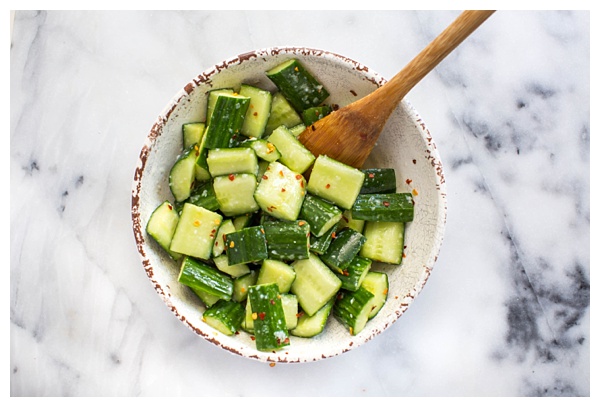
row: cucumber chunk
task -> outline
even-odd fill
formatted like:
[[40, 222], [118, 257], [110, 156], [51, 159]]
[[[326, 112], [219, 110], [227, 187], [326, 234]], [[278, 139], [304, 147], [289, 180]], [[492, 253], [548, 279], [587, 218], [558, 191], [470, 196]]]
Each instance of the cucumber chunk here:
[[226, 249], [229, 265], [241, 264], [258, 262], [267, 258], [267, 246], [264, 231], [260, 225], [253, 227], [248, 227], [226, 235]]
[[207, 159], [208, 169], [212, 177], [216, 177], [222, 175], [245, 173], [256, 175], [258, 168], [258, 160], [256, 154], [252, 148], [247, 148], [240, 147], [236, 148], [223, 148], [213, 149], [208, 151]]
[[307, 191], [315, 195], [332, 202], [344, 209], [351, 209], [359, 193], [363, 183], [365, 175], [359, 170], [324, 155], [320, 155], [315, 161], [307, 187]]
[[214, 177], [213, 186], [217, 200], [219, 204], [221, 212], [226, 216], [230, 217], [250, 213], [260, 209], [254, 197], [256, 187], [256, 177], [252, 174], [230, 174], [230, 175]]
[[263, 136], [270, 115], [272, 100], [272, 94], [268, 91], [246, 84], [242, 84], [240, 88], [240, 95], [250, 98], [250, 102], [241, 130], [241, 134], [259, 139]]
[[279, 219], [292, 221], [297, 219], [305, 196], [305, 178], [300, 174], [293, 171], [284, 165], [278, 162], [274, 162], [269, 164], [265, 172], [261, 178], [254, 195], [255, 200], [263, 211], [271, 216]]
[[356, 255], [359, 253], [367, 238], [353, 229], [345, 228], [335, 233], [337, 234], [329, 246], [326, 252], [321, 256], [321, 260], [333, 270], [343, 274], [347, 274], [347, 269]]
[[222, 221], [222, 216], [217, 213], [189, 203], [185, 203], [172, 239], [170, 247], [171, 251], [202, 259], [210, 259], [215, 238], [219, 227]]
[[368, 317], [371, 310], [371, 301], [375, 296], [363, 287], [359, 287], [359, 289], [353, 292], [344, 290], [340, 291], [336, 299], [333, 309], [334, 316], [344, 325], [348, 328], [351, 335], [356, 335], [362, 331], [368, 321]]
[[240, 303], [232, 301], [219, 300], [204, 312], [202, 317], [203, 321], [223, 334], [230, 336], [235, 334], [239, 329], [245, 314], [244, 309]]
[[414, 214], [414, 202], [410, 193], [391, 193], [387, 194], [362, 194], [358, 196], [352, 208], [352, 218], [370, 221], [403, 222], [409, 222], [413, 220]]
[[195, 180], [195, 165], [199, 152], [197, 144], [185, 149], [172, 167], [169, 174], [169, 187], [174, 198], [179, 202], [184, 201], [190, 196]]
[[393, 264], [401, 264], [404, 246], [404, 236], [405, 224], [401, 222], [373, 222], [369, 221], [365, 223], [364, 234], [366, 240], [360, 251], [360, 255], [378, 262]]
[[181, 284], [185, 285], [193, 289], [195, 293], [202, 292], [214, 296], [220, 299], [229, 300], [232, 298], [233, 288], [233, 280], [228, 276], [222, 273], [216, 269], [204, 263], [197, 261], [187, 255], [183, 260], [180, 269], [178, 280]]
[[290, 344], [289, 335], [281, 298], [277, 285], [273, 283], [251, 286], [249, 290], [248, 298], [251, 306], [256, 348], [261, 351], [267, 351], [278, 350]]
[[290, 331], [290, 334], [297, 337], [310, 338], [314, 337], [323, 332], [332, 309], [335, 299], [335, 297], [330, 300], [320, 309], [313, 315], [311, 316], [304, 312], [300, 313], [296, 327]]
[[183, 148], [185, 149], [190, 147], [201, 142], [205, 129], [205, 123], [199, 122], [194, 123], [187, 123], [182, 125], [183, 144]]
[[375, 295], [371, 302], [371, 310], [368, 317], [370, 320], [377, 315], [387, 300], [389, 288], [389, 283], [387, 274], [379, 272], [369, 271], [360, 285]]
[[258, 275], [257, 284], [261, 284], [276, 283], [280, 293], [288, 293], [296, 276], [294, 269], [289, 265], [281, 261], [270, 259], [265, 259], [263, 262]]
[[169, 201], [165, 201], [155, 209], [151, 215], [146, 226], [146, 231], [169, 255], [169, 256], [175, 260], [179, 260], [181, 258], [181, 254], [174, 252], [170, 249], [171, 242], [176, 228], [179, 221], [179, 216], [173, 205]]
[[298, 125], [303, 124], [301, 116], [297, 113], [291, 105], [279, 91], [273, 95], [270, 115], [263, 137], [270, 135], [275, 129], [282, 125], [286, 126], [288, 129]]
[[299, 304], [302, 308], [309, 316], [313, 315], [327, 303], [337, 292], [341, 287], [341, 281], [317, 256], [310, 254], [308, 259], [298, 260], [291, 264], [296, 274], [296, 278], [293, 283], [290, 291], [298, 297]]
[[298, 173], [303, 173], [312, 165], [315, 160], [315, 156], [284, 126], [280, 126], [274, 130], [267, 140], [275, 145], [281, 156], [279, 160], [282, 163], [292, 170]]

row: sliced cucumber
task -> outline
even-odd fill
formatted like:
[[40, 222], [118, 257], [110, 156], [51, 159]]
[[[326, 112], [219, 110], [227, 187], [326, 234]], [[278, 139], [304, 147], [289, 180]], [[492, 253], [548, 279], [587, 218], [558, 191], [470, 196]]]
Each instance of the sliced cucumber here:
[[286, 126], [287, 128], [291, 128], [300, 124], [303, 124], [301, 117], [294, 109], [281, 93], [278, 92], [273, 95], [270, 115], [263, 137], [270, 135], [274, 129], [282, 125]]
[[362, 234], [364, 228], [365, 220], [353, 219], [351, 210], [345, 210], [342, 215], [341, 219], [337, 226], [337, 230], [340, 230], [346, 227], [353, 229]]
[[234, 301], [241, 302], [245, 301], [247, 298], [249, 286], [255, 285], [258, 277], [258, 272], [252, 269], [250, 273], [234, 279], [233, 284], [234, 284], [232, 298]]
[[210, 211], [204, 208], [193, 205], [186, 202], [183, 207], [181, 215], [173, 236], [170, 247], [171, 251], [202, 259], [210, 259], [215, 238], [219, 227], [222, 221], [222, 216], [215, 212]]
[[337, 292], [341, 287], [341, 281], [317, 256], [310, 254], [308, 259], [298, 260], [291, 264], [296, 274], [296, 278], [293, 283], [290, 291], [298, 297], [299, 304], [308, 315], [312, 316], [328, 302]]
[[272, 94], [268, 91], [246, 84], [242, 84], [240, 88], [240, 95], [250, 98], [250, 102], [241, 130], [241, 134], [259, 139], [263, 136], [270, 115], [272, 100]]
[[216, 211], [220, 209], [213, 187], [212, 182], [205, 182], [195, 186], [191, 192], [189, 198], [184, 202], [187, 202], [204, 208], [211, 211]]
[[284, 165], [278, 162], [272, 162], [267, 168], [261, 179], [254, 195], [255, 200], [263, 211], [269, 215], [279, 219], [292, 221], [297, 219], [305, 196], [305, 178], [300, 174], [293, 171]]
[[387, 300], [389, 288], [389, 283], [387, 274], [373, 271], [374, 272], [368, 272], [360, 285], [375, 295], [371, 302], [371, 310], [368, 317], [370, 320], [377, 315]]
[[239, 329], [245, 314], [244, 309], [240, 303], [233, 301], [220, 300], [205, 311], [202, 317], [203, 321], [223, 334], [230, 336], [235, 334]]
[[343, 274], [346, 274], [348, 268], [354, 258], [360, 251], [366, 240], [366, 239], [363, 235], [352, 229], [348, 228], [344, 228], [336, 233], [335, 237], [324, 254], [320, 256], [321, 260], [333, 270]]
[[360, 286], [370, 270], [373, 260], [359, 256], [355, 256], [348, 266], [338, 277], [342, 282], [342, 289], [349, 291], [356, 291]]
[[281, 155], [279, 161], [295, 172], [302, 174], [312, 165], [315, 160], [315, 157], [285, 126], [280, 126], [273, 131], [267, 140], [273, 144], [274, 144]]
[[304, 312], [300, 313], [296, 327], [290, 331], [290, 334], [297, 337], [310, 338], [314, 337], [323, 332], [332, 309], [335, 300], [335, 296], [325, 304], [322, 308], [317, 311], [314, 315], [310, 316]]
[[304, 220], [290, 222], [288, 221], [267, 221], [262, 224], [266, 236], [269, 258], [282, 261], [292, 261], [307, 258], [309, 253], [310, 245], [310, 225]]
[[302, 123], [299, 124], [289, 128], [290, 131], [297, 139], [301, 133], [305, 130], [306, 130], [306, 126]]
[[225, 251], [226, 239], [226, 235], [229, 233], [235, 232], [236, 230], [232, 220], [230, 219], [224, 219], [218, 229], [216, 237], [214, 242], [212, 256], [217, 257], [221, 255]]
[[219, 94], [217, 98], [214, 108], [210, 117], [210, 122], [207, 127], [204, 137], [204, 147], [208, 149], [225, 148], [229, 147], [233, 136], [239, 134], [251, 99], [237, 94]]
[[366, 240], [360, 251], [361, 256], [372, 259], [374, 261], [393, 264], [401, 264], [404, 246], [404, 236], [405, 224], [401, 222], [373, 222], [369, 221], [365, 223], [364, 234]]
[[307, 191], [322, 198], [330, 201], [344, 209], [351, 209], [359, 193], [363, 183], [365, 175], [359, 170], [324, 155], [320, 155], [315, 161], [307, 187]]
[[257, 157], [265, 161], [270, 162], [276, 161], [281, 158], [281, 154], [277, 149], [274, 144], [264, 139], [247, 139], [241, 146], [249, 145], [254, 151]]
[[234, 278], [240, 277], [244, 275], [249, 274], [251, 270], [247, 264], [239, 264], [229, 265], [228, 257], [225, 253], [221, 255], [213, 258], [214, 263], [218, 270], [224, 273], [229, 275]]
[[197, 144], [185, 149], [183, 152], [178, 158], [169, 173], [169, 187], [174, 198], [179, 202], [184, 201], [190, 196], [195, 180], [195, 165], [199, 152]]
[[362, 194], [358, 196], [352, 207], [352, 218], [359, 219], [370, 221], [401, 222], [409, 222], [413, 220], [414, 214], [414, 202], [410, 193], [391, 193], [387, 194]]
[[289, 265], [279, 260], [265, 259], [263, 262], [258, 275], [258, 279], [256, 284], [261, 284], [276, 283], [280, 293], [288, 293], [296, 276], [294, 269]]
[[191, 288], [196, 292], [202, 292], [226, 300], [231, 300], [233, 291], [233, 280], [228, 276], [222, 273], [216, 269], [204, 263], [197, 261], [188, 256], [183, 259], [178, 277], [178, 282]]
[[[293, 329], [297, 326], [298, 320], [298, 302], [296, 296], [292, 294], [281, 294], [281, 300], [284, 313], [284, 317], [286, 322], [286, 327], [288, 330]], [[254, 333], [254, 320], [258, 318], [258, 313], [253, 313], [250, 302], [248, 300], [245, 310], [245, 318], [243, 324], [243, 329], [250, 333]]]
[[207, 160], [208, 168], [212, 177], [216, 177], [222, 175], [245, 173], [256, 175], [258, 168], [258, 160], [253, 148], [247, 148], [239, 147], [237, 148], [223, 148], [213, 149], [208, 151]]
[[365, 178], [360, 194], [385, 193], [396, 193], [396, 179], [395, 170], [392, 168], [373, 168], [371, 169], [363, 169], [362, 172], [365, 173]]
[[188, 148], [196, 144], [200, 144], [205, 130], [205, 123], [198, 122], [194, 123], [187, 123], [182, 125], [183, 145], [184, 149]]
[[303, 202], [299, 217], [309, 223], [311, 232], [317, 237], [320, 237], [328, 231], [340, 221], [342, 217], [342, 212], [338, 207], [333, 204], [311, 194], [307, 194]]
[[230, 174], [230, 175], [214, 177], [213, 186], [217, 200], [218, 200], [221, 212], [226, 216], [230, 217], [250, 213], [260, 209], [254, 197], [256, 187], [256, 177], [251, 174]]
[[260, 225], [253, 227], [248, 227], [226, 235], [226, 249], [229, 265], [243, 264], [250, 263], [259, 262], [267, 258], [267, 248], [264, 231]]
[[270, 351], [280, 349], [290, 344], [289, 335], [281, 298], [277, 285], [273, 283], [271, 284], [256, 285], [250, 287], [248, 298], [250, 302], [252, 311], [252, 316], [257, 315], [253, 318], [255, 341], [257, 349], [261, 351]]
[[363, 330], [368, 320], [371, 309], [371, 301], [375, 296], [363, 287], [359, 287], [359, 289], [354, 292], [343, 290], [337, 295], [333, 310], [334, 316], [344, 325], [348, 328], [351, 335], [357, 335]]
[[235, 93], [233, 88], [222, 88], [220, 89], [215, 89], [210, 91], [208, 95], [207, 102], [206, 125], [210, 124], [211, 117], [213, 112], [219, 95], [232, 95]]
[[155, 209], [148, 220], [146, 227], [146, 231], [169, 255], [169, 256], [175, 260], [179, 260], [181, 258], [181, 254], [171, 251], [170, 248], [171, 242], [176, 228], [179, 221], [179, 216], [173, 205], [169, 201], [165, 201]]

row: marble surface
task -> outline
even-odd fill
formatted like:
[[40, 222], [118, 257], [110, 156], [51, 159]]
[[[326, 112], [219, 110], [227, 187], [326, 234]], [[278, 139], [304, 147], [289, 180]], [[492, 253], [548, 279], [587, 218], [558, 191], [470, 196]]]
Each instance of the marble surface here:
[[350, 57], [390, 78], [459, 13], [450, 11], [310, 12], [205, 11], [185, 12], [16, 12], [10, 56], [10, 396], [590, 396], [590, 13], [586, 11], [499, 11], [406, 96], [429, 127], [443, 160], [448, 194], [448, 215], [444, 243], [430, 280], [409, 310], [381, 336], [346, 354], [315, 363], [271, 366], [235, 356], [199, 338], [172, 314], [152, 288], [140, 263], [131, 227], [131, 187], [138, 154], [152, 123], [173, 95], [188, 81], [212, 65], [243, 52], [269, 46], [299, 45], [328, 50]]

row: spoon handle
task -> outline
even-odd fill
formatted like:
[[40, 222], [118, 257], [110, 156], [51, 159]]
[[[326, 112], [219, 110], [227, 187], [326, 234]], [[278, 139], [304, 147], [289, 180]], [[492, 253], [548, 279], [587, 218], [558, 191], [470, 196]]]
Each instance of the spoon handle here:
[[451, 24], [386, 84], [373, 93], [373, 101], [377, 100], [387, 104], [390, 113], [396, 107], [409, 91], [488, 18], [493, 14], [495, 10], [466, 10], [461, 13]]

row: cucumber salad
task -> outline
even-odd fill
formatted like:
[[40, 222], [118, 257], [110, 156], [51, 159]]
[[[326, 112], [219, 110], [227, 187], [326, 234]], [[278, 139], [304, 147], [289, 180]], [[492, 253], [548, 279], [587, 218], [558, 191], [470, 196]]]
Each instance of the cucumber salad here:
[[351, 335], [357, 335], [382, 308], [388, 298], [388, 275], [371, 267], [379, 263], [400, 264], [403, 257], [405, 223], [413, 221], [414, 203], [411, 193], [397, 192], [395, 170], [391, 168], [356, 169], [324, 155], [316, 157], [296, 138], [306, 127], [335, 110], [327, 104], [328, 90], [296, 59], [291, 59], [264, 73], [276, 86], [276, 93], [243, 83], [238, 89], [218, 89], [209, 91], [205, 122], [182, 125], [182, 153], [178, 156], [169, 173], [169, 186], [173, 199], [164, 201], [152, 212], [145, 230], [180, 267], [178, 281], [189, 288], [206, 307], [202, 317], [204, 322], [225, 335], [233, 335], [243, 331], [251, 335], [259, 351], [275, 351], [288, 346], [294, 337], [312, 338], [323, 332], [330, 315], [343, 324]]

